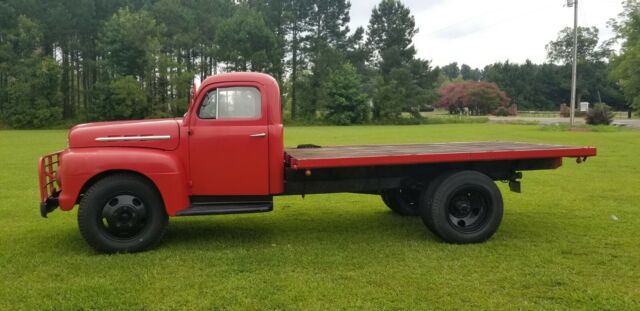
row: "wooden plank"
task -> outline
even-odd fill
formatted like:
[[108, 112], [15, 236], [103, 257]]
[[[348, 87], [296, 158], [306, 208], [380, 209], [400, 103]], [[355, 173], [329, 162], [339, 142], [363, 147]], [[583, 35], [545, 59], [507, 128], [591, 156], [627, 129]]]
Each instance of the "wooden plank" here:
[[337, 146], [303, 149], [289, 148], [285, 150], [288, 163], [294, 169], [380, 165], [394, 165], [426, 163], [502, 160], [569, 157], [583, 157], [596, 155], [596, 149], [589, 147], [580, 147], [561, 145], [503, 142], [456, 142], [454, 143], [393, 145], [367, 145]]

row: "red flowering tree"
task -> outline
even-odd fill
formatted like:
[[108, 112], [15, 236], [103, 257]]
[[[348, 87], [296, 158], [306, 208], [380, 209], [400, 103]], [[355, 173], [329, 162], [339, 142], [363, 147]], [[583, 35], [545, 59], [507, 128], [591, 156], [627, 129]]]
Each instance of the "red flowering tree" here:
[[500, 107], [507, 108], [511, 99], [496, 84], [487, 82], [481, 82], [465, 81], [452, 83], [442, 86], [439, 90], [440, 97], [435, 106], [448, 109], [451, 114], [457, 114], [465, 111], [465, 107], [473, 115], [484, 115], [494, 113]]

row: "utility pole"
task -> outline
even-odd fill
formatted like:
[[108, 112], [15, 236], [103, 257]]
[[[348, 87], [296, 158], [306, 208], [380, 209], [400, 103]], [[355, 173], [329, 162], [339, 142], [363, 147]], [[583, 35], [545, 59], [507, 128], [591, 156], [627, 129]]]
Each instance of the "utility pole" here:
[[571, 97], [570, 120], [570, 127], [573, 128], [574, 126], [575, 113], [576, 101], [577, 100], [576, 95], [577, 73], [577, 61], [578, 27], [578, 0], [567, 0], [567, 4], [569, 7], [574, 6], [574, 30], [573, 55], [572, 74]]

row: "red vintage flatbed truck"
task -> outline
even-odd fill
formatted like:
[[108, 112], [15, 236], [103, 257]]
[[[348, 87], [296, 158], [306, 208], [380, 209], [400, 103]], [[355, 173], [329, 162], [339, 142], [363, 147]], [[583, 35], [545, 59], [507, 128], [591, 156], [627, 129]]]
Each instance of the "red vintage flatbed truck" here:
[[81, 234], [90, 246], [101, 252], [134, 252], [148, 249], [158, 244], [166, 229], [169, 216], [213, 215], [272, 211], [274, 196], [348, 192], [378, 195], [392, 211], [405, 216], [421, 216], [427, 228], [444, 241], [452, 243], [478, 243], [490, 238], [498, 228], [503, 214], [503, 201], [494, 181], [508, 181], [512, 190], [519, 191], [521, 172], [527, 170], [554, 169], [562, 165], [563, 156], [575, 158], [580, 162], [596, 154], [596, 148], [507, 142], [470, 142], [433, 144], [333, 146], [300, 145], [296, 148], [284, 149], [279, 86], [271, 76], [258, 73], [229, 73], [209, 77], [194, 91], [188, 111], [183, 118], [173, 119], [91, 123], [74, 126], [69, 132], [68, 149], [41, 157], [39, 163], [40, 213], [44, 217], [58, 207], [67, 212], [79, 203], [78, 222]]

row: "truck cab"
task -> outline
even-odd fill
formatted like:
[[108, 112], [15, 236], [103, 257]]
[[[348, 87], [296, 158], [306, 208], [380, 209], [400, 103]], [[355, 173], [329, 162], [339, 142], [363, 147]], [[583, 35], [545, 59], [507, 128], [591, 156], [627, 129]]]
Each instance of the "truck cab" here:
[[182, 128], [188, 135], [183, 139], [188, 145], [188, 164], [192, 195], [271, 195], [283, 193], [283, 130], [281, 112], [280, 92], [276, 81], [268, 75], [251, 73], [234, 73], [209, 78], [200, 86], [183, 121]]

